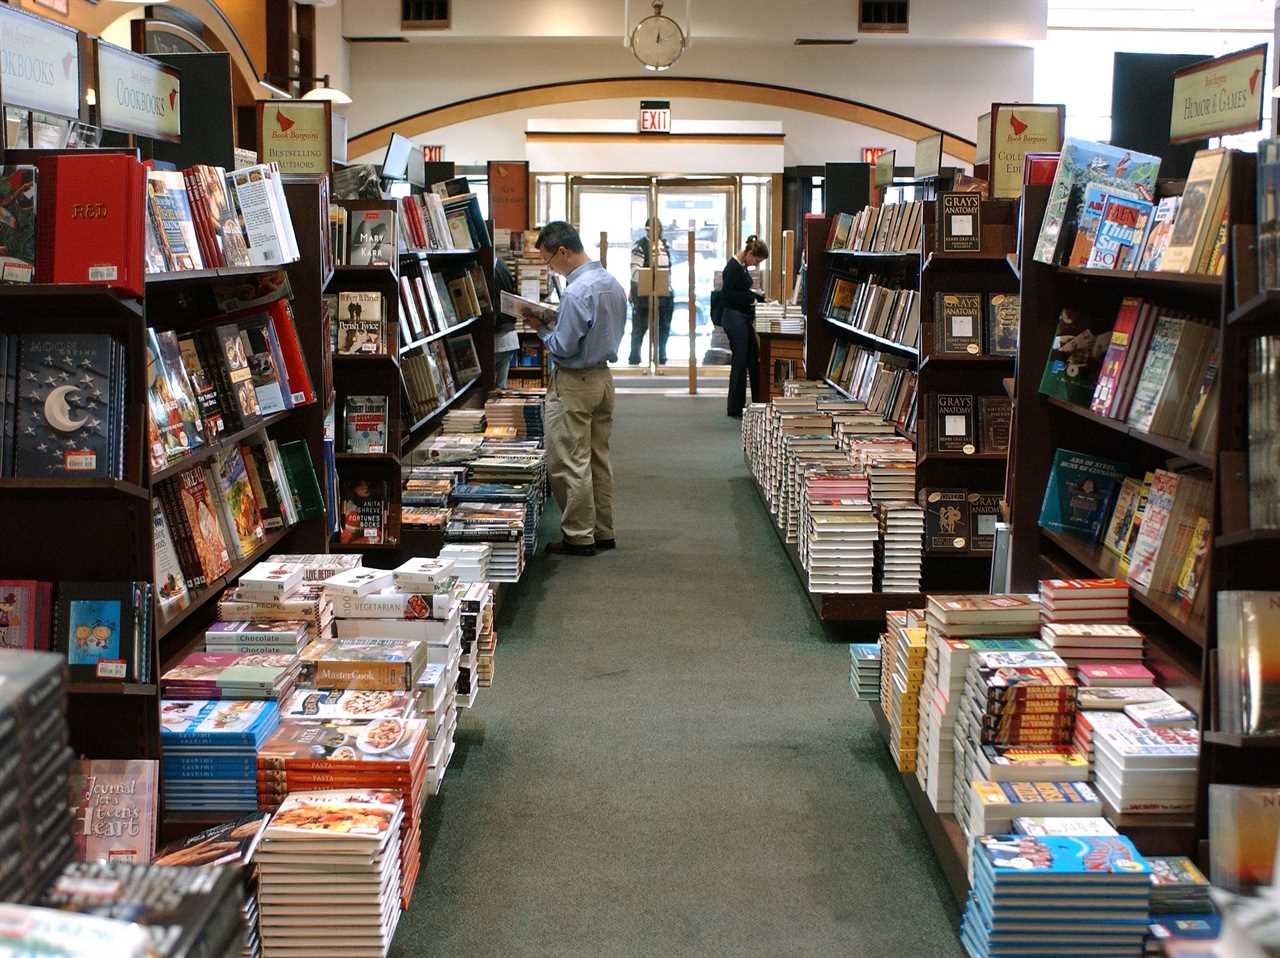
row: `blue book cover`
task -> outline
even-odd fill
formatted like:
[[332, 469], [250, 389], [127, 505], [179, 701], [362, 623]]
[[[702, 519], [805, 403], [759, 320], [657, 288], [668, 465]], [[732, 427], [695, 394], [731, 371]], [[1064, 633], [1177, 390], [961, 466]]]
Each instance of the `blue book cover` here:
[[1052, 531], [1080, 536], [1094, 543], [1098, 540], [1116, 494], [1125, 475], [1125, 463], [1060, 448], [1056, 453], [1039, 518], [1039, 526]]
[[1095, 884], [1137, 884], [1150, 889], [1150, 867], [1128, 838], [1121, 836], [1054, 836], [988, 835], [977, 837], [973, 849], [974, 873], [984, 872], [990, 875], [996, 888], [1005, 883]]
[[1153, 197], [1155, 182], [1159, 172], [1160, 158], [1101, 143], [1068, 137], [1064, 142], [1033, 256], [1036, 261], [1048, 264], [1065, 264], [1072, 250], [1086, 191], [1090, 185], [1096, 184], [1149, 200]]
[[1068, 261], [1070, 266], [1085, 266], [1090, 250], [1098, 231], [1109, 194], [1107, 188], [1097, 184], [1092, 184], [1086, 187], [1078, 216], [1077, 231], [1071, 254]]
[[249, 757], [226, 756], [206, 757], [190, 755], [166, 756], [162, 759], [163, 776], [166, 782], [193, 780], [226, 779], [256, 780], [256, 759]]
[[166, 750], [171, 746], [206, 745], [246, 745], [256, 747], [275, 729], [280, 719], [276, 701], [266, 700], [245, 701], [239, 700], [164, 700], [161, 705], [162, 717], [162, 745]]
[[1153, 204], [1144, 200], [1118, 195], [1108, 195], [1086, 264], [1090, 268], [1129, 270], [1136, 268], [1147, 224], [1150, 220]]

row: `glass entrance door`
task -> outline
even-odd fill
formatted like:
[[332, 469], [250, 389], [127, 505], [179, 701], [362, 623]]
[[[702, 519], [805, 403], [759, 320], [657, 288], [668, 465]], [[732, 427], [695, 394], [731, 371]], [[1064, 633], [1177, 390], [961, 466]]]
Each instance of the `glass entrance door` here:
[[[569, 176], [569, 220], [577, 224], [585, 245], [628, 290], [628, 323], [615, 367], [641, 375], [685, 374], [693, 367], [689, 380], [694, 391], [699, 367], [728, 372], [727, 345], [714, 342], [709, 298], [737, 235], [739, 183], [734, 177], [617, 177]], [[651, 297], [640, 294], [636, 269], [652, 265], [669, 268], [668, 294]], [[655, 260], [648, 254], [650, 229], [658, 230], [660, 254]]]

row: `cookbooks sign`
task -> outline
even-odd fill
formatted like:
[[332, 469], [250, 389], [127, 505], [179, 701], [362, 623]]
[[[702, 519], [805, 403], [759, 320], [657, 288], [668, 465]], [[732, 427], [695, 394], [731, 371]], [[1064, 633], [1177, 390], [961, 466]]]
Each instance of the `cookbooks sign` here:
[[276, 162], [283, 173], [307, 173], [326, 174], [330, 172], [332, 159], [330, 138], [333, 131], [330, 101], [275, 100], [259, 100], [257, 106], [260, 162], [266, 163]]
[[5, 105], [67, 117], [79, 116], [79, 73], [77, 31], [43, 18], [22, 13], [7, 5], [0, 5], [0, 80]]
[[994, 199], [1019, 197], [1022, 189], [1025, 156], [1029, 153], [1059, 152], [1062, 148], [1065, 116], [1065, 106], [1058, 104], [1020, 104], [992, 103], [990, 126], [989, 163], [989, 197]]
[[96, 39], [97, 82], [96, 87], [100, 123], [105, 129], [178, 142], [181, 134], [181, 72], [175, 68]]
[[1173, 99], [1171, 115], [1170, 142], [1177, 143], [1261, 129], [1263, 97], [1268, 86], [1265, 70], [1267, 44], [1261, 45], [1187, 67], [1173, 74]]

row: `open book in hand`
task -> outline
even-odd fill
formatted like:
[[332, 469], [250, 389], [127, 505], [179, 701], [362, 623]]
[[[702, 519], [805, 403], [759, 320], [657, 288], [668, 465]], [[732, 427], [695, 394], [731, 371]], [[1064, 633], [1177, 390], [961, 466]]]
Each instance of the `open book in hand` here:
[[501, 312], [524, 322], [535, 329], [539, 327], [555, 328], [557, 313], [557, 307], [503, 291], [501, 295], [500, 304]]

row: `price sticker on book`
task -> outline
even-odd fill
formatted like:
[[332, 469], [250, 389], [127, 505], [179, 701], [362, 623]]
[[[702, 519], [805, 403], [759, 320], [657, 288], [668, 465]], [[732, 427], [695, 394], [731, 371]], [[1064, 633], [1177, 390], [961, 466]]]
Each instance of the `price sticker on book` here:
[[976, 452], [976, 447], [972, 444], [967, 444], [963, 446], [963, 452], [967, 455], [974, 455]]
[[95, 667], [95, 677], [101, 679], [124, 680], [127, 675], [127, 662], [122, 659], [99, 659]]

